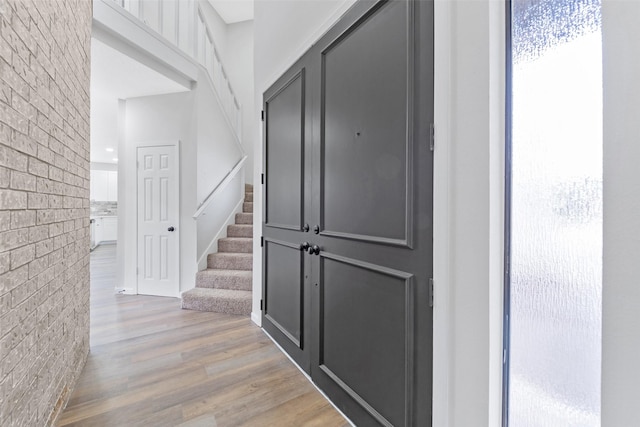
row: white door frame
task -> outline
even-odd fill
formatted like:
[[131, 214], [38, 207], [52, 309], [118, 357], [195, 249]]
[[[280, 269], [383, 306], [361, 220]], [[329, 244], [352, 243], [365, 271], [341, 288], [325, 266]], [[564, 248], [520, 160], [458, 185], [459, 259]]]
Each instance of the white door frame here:
[[176, 227], [178, 228], [178, 241], [176, 257], [178, 258], [178, 265], [176, 291], [175, 297], [179, 299], [182, 287], [181, 282], [182, 263], [181, 250], [181, 234], [179, 230], [181, 229], [181, 173], [181, 140], [169, 141], [161, 141], [139, 142], [134, 144], [135, 186], [136, 201], [135, 208], [135, 240], [136, 272], [134, 284], [134, 294], [139, 294], [139, 286], [138, 281], [140, 268], [138, 256], [139, 235], [138, 212], [138, 169], [137, 164], [138, 148], [144, 148], [170, 146], [176, 147], [176, 163], [178, 170], [177, 177], [178, 199], [177, 197], [178, 209], [178, 219]]

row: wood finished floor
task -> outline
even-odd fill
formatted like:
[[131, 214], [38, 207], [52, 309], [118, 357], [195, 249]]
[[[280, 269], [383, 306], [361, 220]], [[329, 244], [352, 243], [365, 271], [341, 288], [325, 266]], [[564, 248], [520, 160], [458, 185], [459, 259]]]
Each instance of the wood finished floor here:
[[115, 245], [102, 245], [91, 253], [91, 350], [88, 361], [66, 408], [58, 421], [57, 426], [144, 426], [217, 427], [240, 426], [349, 426], [347, 422], [309, 382], [265, 334], [246, 317], [182, 310], [179, 299], [158, 297], [115, 295]]

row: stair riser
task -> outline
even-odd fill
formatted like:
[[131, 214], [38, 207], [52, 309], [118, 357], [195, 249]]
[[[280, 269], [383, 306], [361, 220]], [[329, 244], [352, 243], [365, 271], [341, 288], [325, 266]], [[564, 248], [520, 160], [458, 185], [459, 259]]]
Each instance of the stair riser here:
[[252, 227], [241, 227], [233, 225], [229, 225], [227, 229], [227, 236], [230, 237], [253, 237], [253, 231]]
[[227, 289], [232, 290], [237, 290], [252, 291], [252, 281], [251, 277], [225, 277], [202, 274], [198, 273], [196, 276], [196, 287], [201, 288]]
[[218, 269], [239, 270], [252, 270], [252, 257], [225, 257], [217, 256], [217, 254], [212, 254], [208, 256], [208, 268]]
[[246, 253], [252, 253], [253, 249], [253, 242], [250, 240], [245, 242], [220, 239], [218, 242], [218, 252]]
[[253, 202], [253, 194], [252, 192], [250, 193], [245, 193], [245, 197], [244, 201], [247, 202]]
[[243, 205], [243, 212], [246, 213], [253, 213], [253, 202], [244, 202]]
[[246, 224], [248, 225], [253, 224], [253, 214], [251, 213], [237, 213], [235, 216], [235, 223], [238, 224]]
[[220, 298], [211, 299], [193, 298], [183, 294], [182, 303], [182, 308], [185, 309], [203, 311], [215, 312], [234, 315], [250, 315], [251, 311], [251, 300], [232, 300]]
[[253, 185], [251, 184], [245, 184], [245, 192], [253, 192]]

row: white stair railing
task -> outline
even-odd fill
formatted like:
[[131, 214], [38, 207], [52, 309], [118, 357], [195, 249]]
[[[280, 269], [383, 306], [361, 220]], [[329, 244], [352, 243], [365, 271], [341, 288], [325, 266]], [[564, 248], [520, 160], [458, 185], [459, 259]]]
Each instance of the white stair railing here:
[[229, 122], [239, 142], [241, 141], [241, 105], [231, 85], [212, 36], [212, 32], [208, 26], [201, 9], [196, 0], [111, 0], [198, 62], [205, 68], [211, 80]]

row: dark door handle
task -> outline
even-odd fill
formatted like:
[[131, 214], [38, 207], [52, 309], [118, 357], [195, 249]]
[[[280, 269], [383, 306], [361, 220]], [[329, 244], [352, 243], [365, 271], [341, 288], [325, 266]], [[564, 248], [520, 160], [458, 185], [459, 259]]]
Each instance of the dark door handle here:
[[310, 228], [309, 224], [304, 224], [303, 229], [304, 232], [309, 232]]
[[308, 248], [308, 253], [314, 255], [312, 254], [319, 255], [320, 251], [320, 247], [318, 245], [314, 245]]
[[304, 243], [300, 245], [300, 250], [305, 251], [307, 251], [309, 249], [310, 245], [308, 242], [304, 242]]
[[320, 230], [320, 229], [319, 225], [315, 225], [313, 230], [315, 234], [319, 234]]
[[169, 232], [172, 232], [176, 229], [172, 226], [170, 226], [168, 229]]

